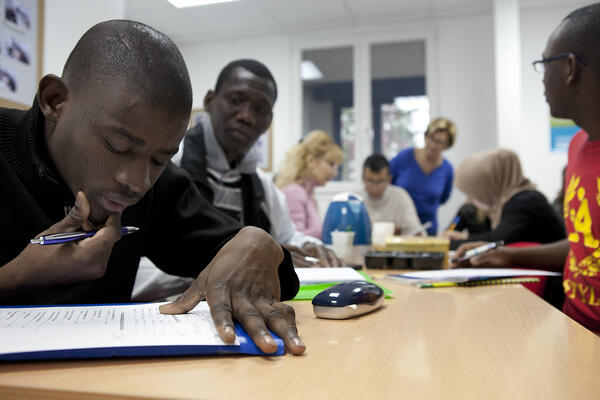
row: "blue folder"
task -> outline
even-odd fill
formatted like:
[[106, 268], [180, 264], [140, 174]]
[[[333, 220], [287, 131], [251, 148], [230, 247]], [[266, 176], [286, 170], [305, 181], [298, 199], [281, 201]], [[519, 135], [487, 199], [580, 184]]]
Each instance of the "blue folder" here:
[[[129, 357], [200, 355], [215, 355], [240, 354], [278, 356], [285, 354], [283, 340], [272, 332], [271, 333], [277, 345], [277, 350], [273, 353], [264, 353], [257, 347], [244, 329], [236, 322], [235, 331], [239, 341], [239, 345], [173, 345], [141, 346], [119, 346], [92, 348], [77, 348], [56, 350], [4, 353], [0, 353], [0, 361], [23, 360], [73, 359], [92, 358]], [[121, 306], [136, 304], [101, 304], [79, 305], [54, 305], [32, 306], [1, 306], [0, 310], [19, 308], [60, 307]]]

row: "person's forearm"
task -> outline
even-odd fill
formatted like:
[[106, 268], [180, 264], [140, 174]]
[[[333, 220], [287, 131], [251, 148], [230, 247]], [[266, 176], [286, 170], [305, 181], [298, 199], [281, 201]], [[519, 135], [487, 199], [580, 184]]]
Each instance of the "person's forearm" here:
[[0, 268], [0, 302], [9, 300], [16, 295], [19, 295], [40, 285], [36, 282], [35, 281], [24, 283], [27, 279], [24, 275], [23, 271], [25, 270], [22, 265], [18, 265], [15, 259]]
[[522, 248], [512, 248], [510, 249], [512, 260], [515, 266], [532, 267], [557, 271], [562, 271], [569, 249], [569, 241], [566, 239], [549, 244], [539, 246]]

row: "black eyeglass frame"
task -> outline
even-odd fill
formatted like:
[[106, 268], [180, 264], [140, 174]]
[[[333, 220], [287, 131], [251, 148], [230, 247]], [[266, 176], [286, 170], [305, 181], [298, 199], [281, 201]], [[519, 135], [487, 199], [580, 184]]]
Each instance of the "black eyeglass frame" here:
[[534, 70], [538, 71], [536, 65], [541, 64], [541, 65], [545, 65], [547, 63], [552, 61], [569, 57], [571, 55], [575, 56], [575, 57], [583, 66], [587, 67], [588, 65], [587, 61], [582, 57], [576, 53], [572, 52], [566, 52], [568, 53], [563, 53], [553, 56], [533, 61], [532, 64]]

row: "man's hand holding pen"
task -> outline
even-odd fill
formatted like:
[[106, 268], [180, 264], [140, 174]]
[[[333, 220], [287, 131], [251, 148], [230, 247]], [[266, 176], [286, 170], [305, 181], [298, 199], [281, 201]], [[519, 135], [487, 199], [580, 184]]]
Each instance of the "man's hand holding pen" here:
[[[13, 284], [5, 285], [5, 278], [0, 283], [0, 297], [9, 298], [14, 293], [35, 289], [42, 286], [60, 285], [99, 278], [104, 275], [114, 243], [122, 237], [121, 228], [121, 213], [114, 213], [109, 216], [104, 226], [97, 231], [93, 236], [81, 240], [50, 246], [40, 246], [36, 244], [30, 244], [15, 258], [3, 267], [3, 272], [10, 276]], [[93, 230], [94, 226], [88, 219], [91, 209], [90, 203], [83, 192], [77, 192], [75, 204], [66, 217], [35, 237], [61, 232], [72, 232], [80, 230]]]

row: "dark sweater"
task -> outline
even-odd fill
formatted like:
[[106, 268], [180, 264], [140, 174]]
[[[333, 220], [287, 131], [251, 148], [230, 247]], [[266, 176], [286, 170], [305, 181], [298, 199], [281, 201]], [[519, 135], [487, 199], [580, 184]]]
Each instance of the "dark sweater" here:
[[[134, 234], [124, 237], [114, 245], [105, 275], [99, 279], [39, 289], [3, 302], [16, 304], [129, 303], [140, 257], [146, 256], [167, 273], [181, 276], [196, 277], [227, 241], [242, 228], [237, 222], [217, 210], [202, 196], [185, 171], [170, 163], [152, 189], [135, 205], [127, 208], [122, 215], [122, 225], [138, 226], [140, 230]], [[43, 135], [44, 117], [35, 101], [28, 112], [0, 108], [0, 185], [2, 192], [0, 199], [0, 267], [12, 260], [23, 250], [34, 236], [65, 217], [65, 206], [73, 205], [74, 197], [58, 173], [48, 154]], [[298, 280], [293, 269], [289, 253], [284, 250], [285, 258], [279, 268], [282, 301], [291, 298], [298, 292]]]
[[526, 242], [549, 243], [564, 239], [566, 235], [562, 224], [559, 218], [544, 196], [539, 191], [527, 190], [516, 194], [506, 202], [502, 209], [500, 224], [494, 230], [470, 235], [467, 240], [451, 240], [451, 248], [455, 250], [461, 243], [476, 241], [495, 241], [502, 240], [507, 244], [517, 242]]

